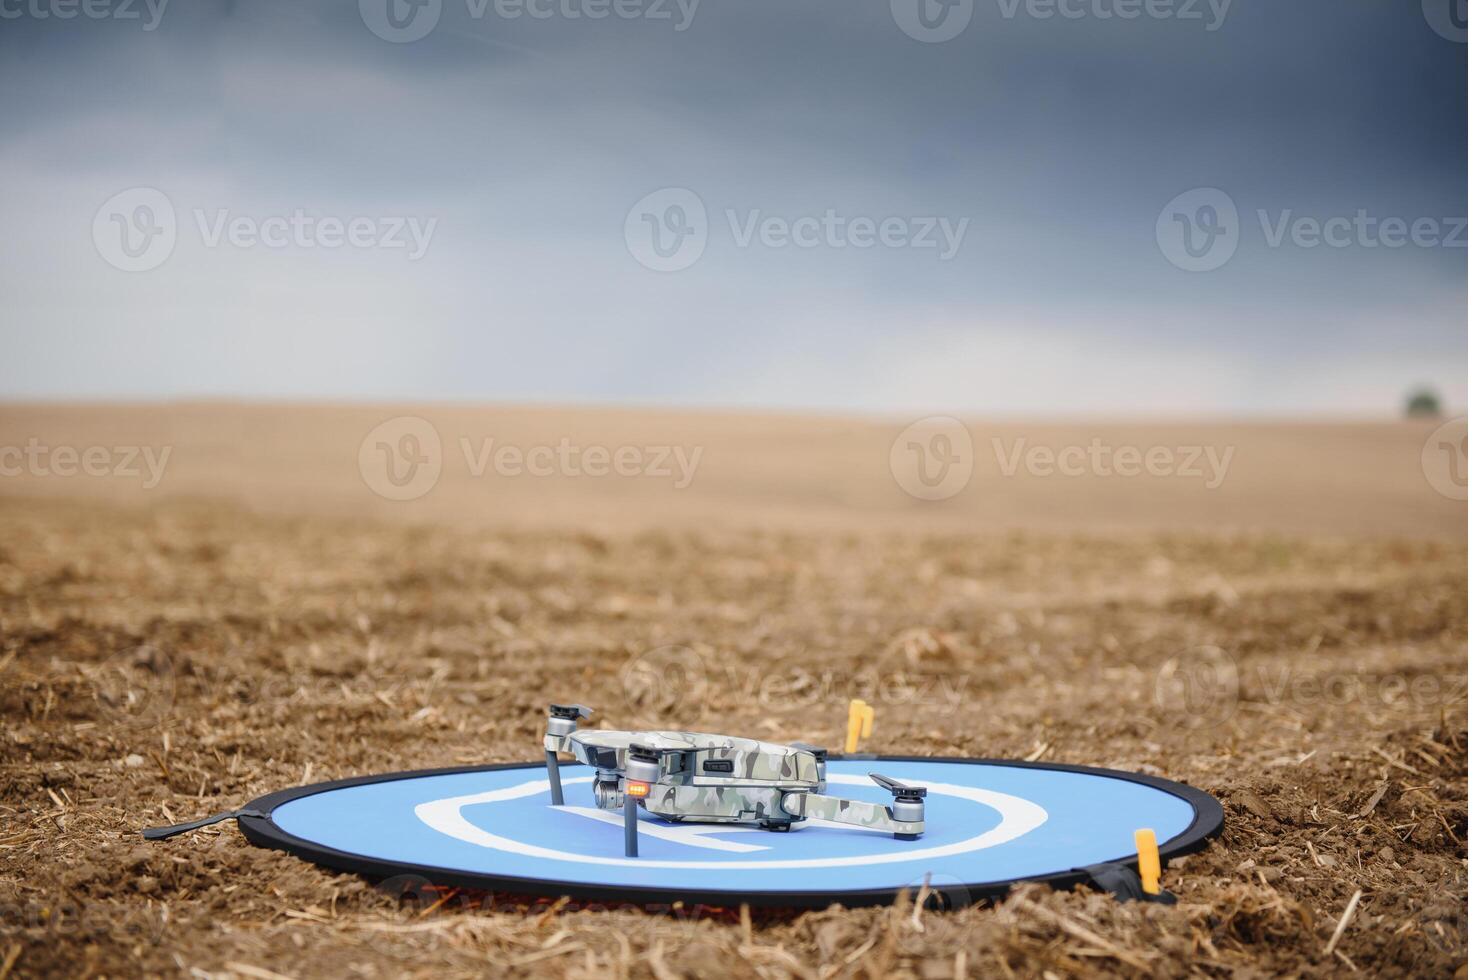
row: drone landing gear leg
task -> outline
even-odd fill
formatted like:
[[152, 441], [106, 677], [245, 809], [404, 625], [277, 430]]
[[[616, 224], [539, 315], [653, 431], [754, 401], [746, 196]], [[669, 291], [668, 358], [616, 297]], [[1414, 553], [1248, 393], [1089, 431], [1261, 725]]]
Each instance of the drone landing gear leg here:
[[630, 794], [625, 794], [624, 799], [624, 821], [625, 853], [627, 857], [638, 857], [637, 799]]
[[547, 749], [545, 753], [549, 778], [552, 805], [561, 807], [564, 803], [562, 786], [560, 778], [557, 752]]
[[545, 737], [543, 741], [551, 792], [552, 806], [564, 806], [564, 801], [558, 763], [558, 752], [570, 750], [570, 736], [574, 734], [580, 719], [589, 717], [593, 712], [591, 708], [580, 704], [567, 705], [551, 704], [549, 708]]

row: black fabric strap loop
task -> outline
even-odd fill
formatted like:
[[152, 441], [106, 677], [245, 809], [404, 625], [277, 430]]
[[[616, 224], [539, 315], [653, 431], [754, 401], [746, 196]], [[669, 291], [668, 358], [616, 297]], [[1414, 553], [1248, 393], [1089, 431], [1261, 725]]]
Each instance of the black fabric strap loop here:
[[1159, 894], [1153, 895], [1143, 890], [1140, 878], [1134, 869], [1124, 864], [1103, 863], [1082, 869], [1090, 878], [1092, 883], [1098, 888], [1115, 896], [1118, 900], [1123, 902], [1132, 900], [1165, 904], [1176, 904], [1177, 897], [1164, 889]]
[[266, 818], [267, 814], [261, 811], [247, 808], [234, 811], [228, 811], [197, 820], [164, 827], [149, 828], [142, 831], [143, 837], [148, 840], [163, 840], [184, 833], [222, 822], [226, 820], [244, 817]]

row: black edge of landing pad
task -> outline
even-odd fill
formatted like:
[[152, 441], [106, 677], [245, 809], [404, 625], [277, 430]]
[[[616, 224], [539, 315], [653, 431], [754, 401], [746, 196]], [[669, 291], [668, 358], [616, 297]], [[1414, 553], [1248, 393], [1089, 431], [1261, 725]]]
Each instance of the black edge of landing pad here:
[[[832, 904], [854, 907], [891, 904], [902, 889], [790, 892], [763, 894], [738, 891], [652, 889], [483, 874], [391, 861], [349, 853], [298, 838], [281, 829], [269, 817], [275, 808], [302, 797], [353, 786], [421, 777], [519, 769], [545, 769], [543, 761], [429, 769], [349, 778], [281, 790], [253, 800], [244, 807], [266, 813], [266, 817], [241, 816], [237, 822], [246, 839], [255, 845], [285, 851], [323, 867], [381, 879], [401, 875], [416, 875], [434, 884], [549, 898], [569, 896], [584, 900], [642, 905], [664, 905], [675, 902], [727, 907], [740, 904], [776, 908], [822, 908]], [[1158, 845], [1164, 865], [1171, 858], [1199, 851], [1224, 828], [1224, 812], [1219, 800], [1187, 784], [1138, 773], [1068, 764], [948, 757], [908, 756], [859, 756], [870, 761], [971, 764], [1073, 772], [1139, 783], [1183, 799], [1194, 811], [1194, 819], [1182, 833]], [[1065, 890], [1089, 881], [1089, 875], [1080, 868], [1051, 875], [1005, 881], [938, 886], [939, 892], [966, 891], [969, 900], [1003, 897], [1012, 885], [1029, 880]], [[1127, 854], [1108, 862], [1136, 868], [1136, 854]], [[562, 768], [580, 767], [580, 763], [562, 763]], [[842, 760], [845, 756], [831, 753], [830, 760]]]

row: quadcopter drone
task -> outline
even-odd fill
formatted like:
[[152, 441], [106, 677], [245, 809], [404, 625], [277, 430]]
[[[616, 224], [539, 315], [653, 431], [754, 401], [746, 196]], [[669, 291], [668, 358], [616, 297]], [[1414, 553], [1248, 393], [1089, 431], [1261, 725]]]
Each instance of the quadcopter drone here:
[[564, 806], [558, 754], [564, 752], [596, 770], [592, 791], [598, 809], [624, 811], [626, 856], [637, 857], [637, 806], [667, 821], [752, 824], [773, 831], [789, 831], [794, 824], [813, 819], [891, 832], [897, 840], [916, 840], [924, 831], [926, 788], [906, 785], [872, 772], [871, 780], [894, 795], [890, 806], [826, 795], [826, 750], [801, 743], [783, 745], [746, 738], [685, 732], [577, 730], [578, 721], [593, 714], [587, 706], [551, 704], [544, 743], [553, 806]]

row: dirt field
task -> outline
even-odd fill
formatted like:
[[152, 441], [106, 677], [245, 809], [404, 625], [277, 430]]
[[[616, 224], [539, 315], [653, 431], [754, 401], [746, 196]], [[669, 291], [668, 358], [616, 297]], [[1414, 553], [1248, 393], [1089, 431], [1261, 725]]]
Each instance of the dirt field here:
[[[94, 408], [0, 408], [0, 445], [172, 446], [173, 468], [149, 491], [129, 476], [0, 479], [0, 976], [712, 976], [1303, 975], [1468, 976], [1468, 507], [1427, 489], [1418, 458], [1428, 426], [975, 426], [980, 458], [993, 432], [1042, 442], [1235, 446], [1231, 475], [1211, 491], [1182, 476], [1134, 479], [997, 474], [991, 455], [961, 494], [933, 504], [902, 493], [887, 454], [901, 423], [546, 412], [425, 412], [449, 446], [437, 487], [404, 504], [371, 493], [356, 462], [366, 433], [398, 409]], [[659, 723], [837, 743], [851, 695], [876, 705], [875, 751], [1030, 758], [1140, 770], [1190, 782], [1220, 797], [1228, 815], [1224, 837], [1166, 871], [1177, 907], [1123, 905], [1094, 893], [1022, 889], [1000, 904], [915, 915], [912, 907], [741, 917], [739, 909], [604, 910], [453, 892], [407, 896], [246, 844], [232, 823], [148, 845], [137, 828], [220, 812], [273, 789], [360, 773], [533, 758], [549, 699], [587, 699], [618, 725]], [[461, 434], [507, 437], [524, 446], [556, 441], [704, 446], [704, 470], [681, 492], [659, 478], [474, 478], [454, 444]], [[628, 666], [697, 663], [678, 693]]]

